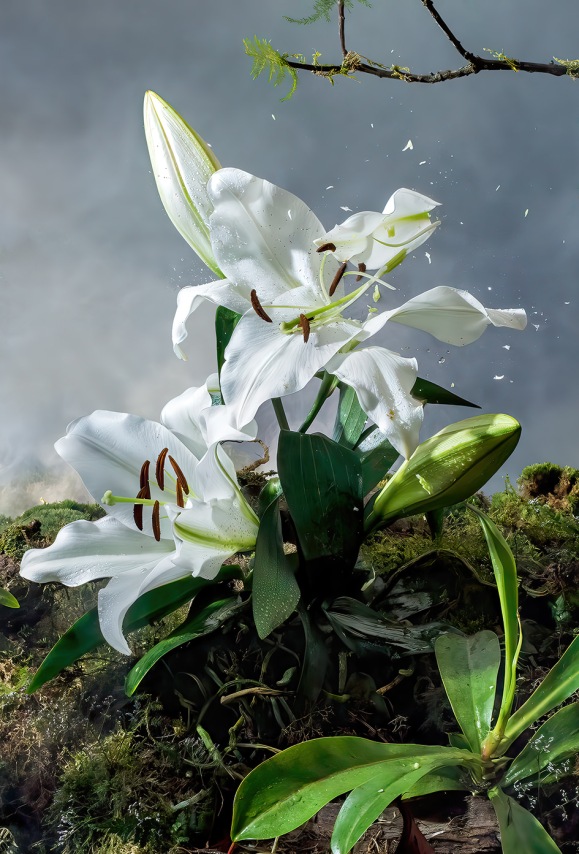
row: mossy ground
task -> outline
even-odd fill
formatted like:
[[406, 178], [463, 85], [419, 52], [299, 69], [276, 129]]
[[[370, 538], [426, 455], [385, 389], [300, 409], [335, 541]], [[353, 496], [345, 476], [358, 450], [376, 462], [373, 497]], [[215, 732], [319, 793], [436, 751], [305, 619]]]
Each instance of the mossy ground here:
[[[196, 647], [197, 660], [187, 660], [187, 649], [156, 669], [145, 687], [156, 695], [128, 699], [123, 692], [124, 677], [133, 662], [102, 646], [32, 696], [25, 688], [42, 659], [61, 634], [96, 601], [97, 584], [71, 590], [55, 585], [30, 585], [18, 576], [18, 562], [25, 548], [44, 546], [53, 540], [60, 526], [78, 518], [95, 519], [103, 512], [97, 506], [62, 502], [33, 508], [17, 519], [0, 519], [0, 586], [11, 590], [23, 604], [20, 610], [0, 608], [0, 802], [0, 851], [15, 854], [174, 854], [201, 849], [208, 839], [219, 850], [217, 840], [226, 836], [233, 791], [248, 767], [266, 757], [268, 751], [251, 747], [274, 725], [269, 743], [285, 745], [310, 736], [340, 731], [390, 739], [440, 741], [452, 721], [430, 655], [397, 658], [379, 680], [381, 661], [355, 676], [359, 698], [348, 706], [329, 703], [312, 715], [289, 722], [283, 706], [256, 695], [232, 707], [208, 704], [228, 678], [266, 673], [282, 683], [296, 661], [263, 645], [244, 646], [242, 620], [230, 647], [215, 651], [212, 642]], [[526, 469], [517, 492], [511, 487], [489, 500], [477, 497], [505, 535], [516, 557], [521, 580], [521, 604], [525, 640], [519, 684], [524, 695], [556, 659], [577, 624], [579, 567], [579, 522], [576, 517], [577, 471], [547, 466]], [[365, 544], [360, 555], [360, 580], [376, 575], [367, 595], [397, 619], [443, 619], [469, 633], [488, 627], [497, 629], [497, 600], [485, 541], [475, 515], [457, 507], [446, 518], [442, 535], [433, 541], [426, 523], [419, 519], [405, 520]], [[136, 643], [144, 649], [168, 631], [166, 626], [144, 629]], [[375, 708], [367, 701], [380, 681], [383, 705]], [[207, 707], [201, 730], [196, 730], [198, 709]], [[409, 611], [422, 603], [418, 618]]]

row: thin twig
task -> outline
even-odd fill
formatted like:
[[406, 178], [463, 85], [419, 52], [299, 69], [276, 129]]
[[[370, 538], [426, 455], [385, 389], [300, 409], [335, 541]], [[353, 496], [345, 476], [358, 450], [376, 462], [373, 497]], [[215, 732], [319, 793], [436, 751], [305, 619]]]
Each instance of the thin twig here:
[[426, 7], [438, 25], [447, 36], [461, 56], [471, 63], [476, 64], [476, 57], [471, 53], [466, 50], [458, 39], [450, 29], [434, 6], [432, 0], [422, 0], [423, 5]]
[[338, 5], [339, 33], [339, 38], [343, 56], [346, 57], [347, 53], [348, 53], [345, 42], [345, 21], [344, 0], [339, 0]]

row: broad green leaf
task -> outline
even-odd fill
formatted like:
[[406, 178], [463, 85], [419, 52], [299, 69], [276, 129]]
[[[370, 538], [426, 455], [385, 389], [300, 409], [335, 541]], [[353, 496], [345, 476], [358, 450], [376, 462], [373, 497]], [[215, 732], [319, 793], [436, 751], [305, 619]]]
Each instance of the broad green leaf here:
[[453, 634], [440, 635], [435, 642], [435, 655], [442, 680], [458, 724], [465, 735], [473, 752], [480, 753], [481, 746], [490, 731], [497, 677], [501, 659], [499, 639], [493, 631], [481, 631], [471, 637]]
[[567, 758], [574, 757], [579, 753], [579, 701], [564, 707], [551, 716], [541, 727], [536, 730], [523, 750], [515, 757], [501, 781], [501, 787], [510, 786], [529, 777], [538, 782], [541, 777], [541, 773], [545, 768], [549, 771]]
[[224, 360], [224, 356], [225, 350], [230, 340], [234, 330], [241, 317], [241, 315], [223, 306], [218, 306], [215, 316], [215, 324], [218, 372], [220, 375]]
[[145, 653], [127, 675], [125, 689], [127, 696], [132, 696], [145, 676], [163, 656], [178, 647], [201, 636], [206, 635], [216, 630], [231, 616], [240, 608], [239, 597], [228, 597], [216, 600], [207, 604], [203, 609], [186, 620], [165, 638]]
[[291, 831], [309, 819], [323, 806], [336, 797], [367, 782], [397, 764], [398, 772], [415, 770], [415, 764], [437, 757], [450, 764], [468, 764], [477, 760], [469, 752], [436, 746], [384, 744], [357, 737], [344, 736], [316, 739], [293, 746], [267, 760], [251, 772], [242, 782], [235, 796], [231, 836], [232, 840], [273, 838]]
[[306, 706], [316, 702], [322, 690], [329, 664], [329, 655], [325, 637], [315, 623], [311, 614], [303, 606], [299, 604], [298, 611], [304, 632], [305, 645], [299, 682], [297, 690], [297, 694], [300, 701], [305, 701]]
[[412, 396], [424, 403], [457, 405], [475, 408], [480, 408], [480, 406], [460, 397], [438, 385], [422, 378], [418, 377], [411, 391]]
[[261, 490], [258, 499], [258, 515], [260, 519], [273, 500], [279, 497], [282, 493], [281, 484], [278, 476], [274, 476], [267, 481]]
[[385, 440], [369, 450], [362, 452], [356, 451], [359, 453], [362, 470], [363, 488], [363, 494], [367, 495], [380, 481], [384, 479], [399, 456], [398, 452], [395, 450], [388, 440]]
[[504, 739], [500, 746], [503, 753], [512, 742], [534, 722], [579, 690], [579, 634], [567, 648], [563, 655], [550, 671], [531, 696], [509, 719], [504, 734]]
[[435, 792], [454, 791], [473, 791], [475, 787], [469, 775], [465, 773], [460, 766], [447, 766], [428, 773], [403, 794], [403, 800], [424, 796]]
[[[126, 632], [134, 631], [158, 620], [171, 613], [191, 599], [202, 589], [209, 585], [239, 577], [239, 566], [223, 566], [217, 578], [211, 581], [200, 578], [186, 577], [145, 593], [130, 607], [125, 617], [122, 629]], [[40, 666], [27, 689], [28, 693], [32, 693], [87, 653], [105, 642], [100, 629], [96, 606], [74, 623], [52, 648]]]
[[486, 539], [491, 559], [499, 596], [505, 639], [505, 665], [503, 694], [494, 733], [500, 738], [503, 734], [506, 722], [512, 708], [516, 686], [516, 667], [522, 639], [519, 625], [518, 608], [518, 584], [516, 564], [512, 553], [506, 541], [496, 526], [483, 512], [473, 505], [467, 505], [478, 517]]
[[406, 793], [426, 775], [445, 763], [443, 755], [425, 758], [419, 755], [413, 763], [408, 760], [392, 761], [375, 777], [353, 790], [343, 804], [337, 817], [331, 841], [331, 854], [347, 854], [365, 832], [391, 803], [396, 798]]
[[561, 854], [560, 850], [544, 828], [532, 814], [518, 804], [515, 800], [504, 794], [499, 787], [489, 790], [488, 794], [498, 818], [503, 854], [557, 854]]
[[252, 583], [252, 604], [254, 621], [259, 636], [262, 640], [286, 620], [295, 610], [300, 597], [300, 589], [295, 577], [296, 555], [285, 555], [284, 552], [279, 509], [279, 499], [275, 498], [262, 515], [256, 543]]
[[0, 605], [7, 607], [16, 609], [20, 607], [18, 600], [5, 588], [0, 588]]
[[333, 431], [332, 440], [348, 448], [353, 448], [360, 438], [367, 420], [367, 415], [359, 404], [357, 395], [353, 387], [340, 383], [340, 392], [338, 409]]
[[308, 562], [327, 557], [332, 558], [337, 565], [350, 566], [355, 562], [362, 537], [363, 495], [361, 465], [356, 453], [319, 434], [305, 434], [281, 430], [278, 449], [278, 471], [283, 490], [304, 557]]

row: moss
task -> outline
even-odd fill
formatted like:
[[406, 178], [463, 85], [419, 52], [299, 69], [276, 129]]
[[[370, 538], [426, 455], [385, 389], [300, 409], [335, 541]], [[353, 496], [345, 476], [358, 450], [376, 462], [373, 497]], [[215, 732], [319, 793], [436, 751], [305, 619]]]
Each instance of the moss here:
[[[0, 529], [0, 552], [16, 561], [20, 561], [25, 551], [35, 547], [43, 547], [53, 542], [59, 530], [67, 524], [82, 519], [93, 521], [103, 516], [104, 512], [99, 505], [78, 503], [69, 500], [48, 504], [42, 504], [31, 508], [14, 520], [8, 520], [8, 524]], [[1, 517], [7, 521], [9, 517]]]
[[522, 498], [535, 499], [542, 503], [546, 503], [558, 510], [575, 514], [579, 513], [579, 470], [568, 466], [563, 467], [547, 462], [525, 467], [517, 481]]

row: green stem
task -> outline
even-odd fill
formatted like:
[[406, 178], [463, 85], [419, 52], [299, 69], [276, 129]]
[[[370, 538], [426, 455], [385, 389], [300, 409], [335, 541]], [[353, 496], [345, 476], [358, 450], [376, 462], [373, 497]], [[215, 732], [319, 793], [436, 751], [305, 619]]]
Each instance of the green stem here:
[[309, 428], [326, 400], [334, 390], [338, 383], [338, 378], [331, 374], [324, 372], [324, 375], [318, 393], [310, 411], [302, 424], [297, 431], [304, 434]]
[[282, 402], [280, 398], [272, 398], [272, 402], [275, 413], [280, 429], [289, 430], [289, 425]]

